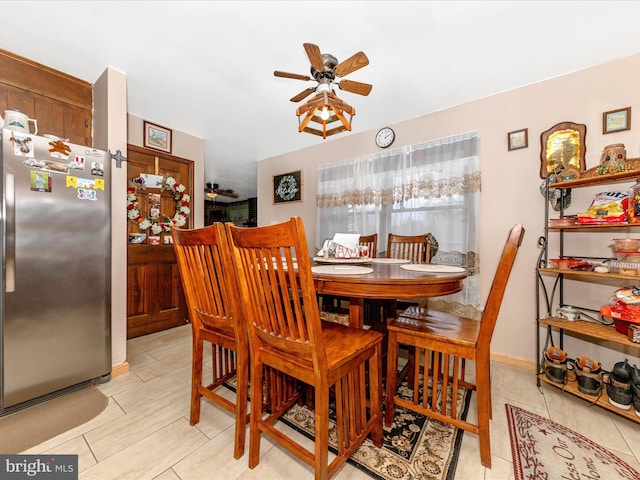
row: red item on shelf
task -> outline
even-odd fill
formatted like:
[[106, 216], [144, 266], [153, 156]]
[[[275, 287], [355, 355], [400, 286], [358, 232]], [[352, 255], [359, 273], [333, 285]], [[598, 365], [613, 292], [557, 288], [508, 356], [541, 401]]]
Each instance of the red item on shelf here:
[[627, 336], [629, 324], [640, 324], [640, 306], [628, 305], [621, 301], [617, 301], [612, 305], [605, 305], [600, 307], [600, 312], [603, 317], [612, 318], [614, 322], [616, 331]]

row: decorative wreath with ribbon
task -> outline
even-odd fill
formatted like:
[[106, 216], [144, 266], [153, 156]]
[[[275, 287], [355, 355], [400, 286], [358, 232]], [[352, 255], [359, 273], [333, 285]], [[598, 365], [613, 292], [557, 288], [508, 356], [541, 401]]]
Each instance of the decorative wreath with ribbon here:
[[138, 203], [137, 192], [146, 189], [144, 178], [138, 177], [129, 181], [129, 185], [127, 189], [127, 218], [138, 226], [141, 231], [151, 230], [153, 234], [159, 234], [163, 232], [170, 232], [171, 226], [180, 227], [185, 227], [190, 211], [190, 196], [185, 193], [185, 186], [177, 181], [172, 177], [168, 177], [161, 182], [160, 190], [171, 192], [176, 203], [174, 216], [170, 218], [161, 213], [155, 218], [148, 216], [144, 217], [141, 215]]

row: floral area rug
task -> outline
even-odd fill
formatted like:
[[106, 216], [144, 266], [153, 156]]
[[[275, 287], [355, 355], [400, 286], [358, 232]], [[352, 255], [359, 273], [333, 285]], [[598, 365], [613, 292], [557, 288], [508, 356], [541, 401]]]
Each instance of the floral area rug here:
[[[378, 449], [368, 437], [347, 461], [374, 478], [382, 480], [411, 480], [418, 479], [441, 480], [454, 480], [462, 436], [465, 431], [396, 406], [393, 424], [390, 428], [384, 427], [383, 447]], [[286, 424], [311, 439], [315, 437], [314, 411], [302, 405], [295, 405], [280, 419]], [[466, 419], [472, 391], [460, 387], [456, 393], [457, 409], [460, 419]], [[330, 448], [336, 453], [337, 437], [334, 420], [330, 420], [329, 437]], [[398, 387], [398, 395], [411, 400], [414, 391], [408, 388], [405, 380]], [[224, 385], [235, 392], [235, 377]], [[335, 406], [332, 402], [330, 408], [330, 418], [335, 420]], [[441, 390], [439, 388], [438, 405], [441, 405]], [[452, 395], [451, 387], [447, 395]], [[431, 384], [428, 385], [430, 397]]]
[[[396, 407], [393, 425], [389, 428], [385, 427], [383, 448], [377, 448], [368, 437], [347, 461], [376, 479], [393, 480], [397, 479], [408, 480], [417, 479], [450, 480], [454, 478], [463, 431], [454, 427], [404, 409]], [[295, 405], [280, 420], [309, 437], [314, 439], [314, 412], [303, 405]], [[461, 418], [466, 418], [472, 392], [461, 387], [457, 392], [457, 407]], [[405, 398], [412, 398], [413, 392], [404, 381], [399, 387], [398, 394]], [[329, 441], [335, 448], [337, 436], [334, 423], [330, 422]], [[334, 405], [330, 405], [330, 416], [335, 419]]]
[[506, 409], [510, 436], [514, 470], [516, 480], [532, 479], [640, 479], [640, 474], [623, 461], [604, 448], [580, 434], [550, 420], [520, 408], [507, 404]]

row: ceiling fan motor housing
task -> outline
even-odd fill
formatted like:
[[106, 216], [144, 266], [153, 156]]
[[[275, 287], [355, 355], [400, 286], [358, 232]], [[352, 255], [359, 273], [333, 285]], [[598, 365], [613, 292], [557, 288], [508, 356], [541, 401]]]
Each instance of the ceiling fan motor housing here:
[[335, 78], [334, 68], [338, 65], [338, 61], [336, 57], [330, 54], [322, 54], [323, 61], [324, 67], [323, 71], [317, 71], [312, 65], [310, 69], [312, 77], [317, 81], [320, 82], [324, 79], [329, 79], [327, 80], [333, 81]]

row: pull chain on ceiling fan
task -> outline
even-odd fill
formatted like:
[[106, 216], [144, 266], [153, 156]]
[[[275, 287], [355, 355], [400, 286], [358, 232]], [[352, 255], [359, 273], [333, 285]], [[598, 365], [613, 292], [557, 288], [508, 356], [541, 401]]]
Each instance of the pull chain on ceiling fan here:
[[[351, 129], [351, 120], [355, 113], [355, 109], [337, 97], [334, 90], [333, 85], [337, 85], [341, 90], [365, 96], [371, 92], [373, 85], [349, 80], [342, 80], [336, 83], [336, 78], [343, 77], [369, 64], [367, 56], [362, 52], [358, 52], [342, 62], [338, 62], [337, 58], [330, 54], [322, 54], [318, 46], [304, 42], [303, 46], [311, 65], [311, 76], [279, 71], [274, 71], [274, 76], [305, 81], [317, 81], [317, 86], [307, 88], [290, 99], [293, 102], [299, 102], [315, 92], [315, 95], [296, 110], [299, 122], [299, 132], [305, 132], [325, 137]], [[311, 121], [321, 126], [321, 130], [310, 126]]]

